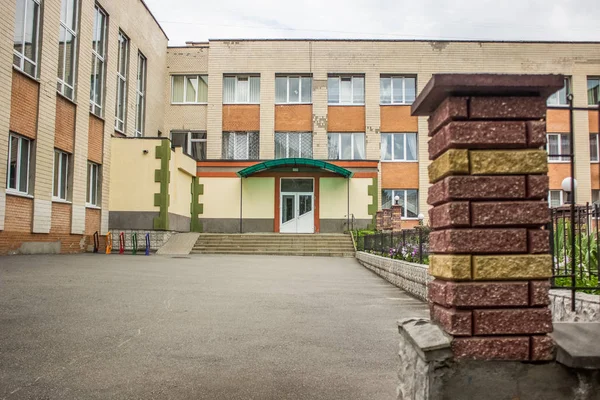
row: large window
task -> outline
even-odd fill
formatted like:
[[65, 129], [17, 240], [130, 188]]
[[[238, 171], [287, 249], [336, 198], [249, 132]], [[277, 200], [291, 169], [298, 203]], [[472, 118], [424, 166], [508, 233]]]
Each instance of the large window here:
[[256, 76], [225, 76], [223, 83], [223, 104], [258, 104], [260, 101], [260, 77]]
[[596, 77], [592, 78], [587, 78], [587, 83], [588, 105], [595, 106], [599, 105], [600, 99], [600, 77]]
[[58, 71], [57, 88], [58, 92], [70, 99], [74, 99], [74, 93], [76, 70], [77, 40], [78, 24], [78, 6], [79, 0], [62, 0], [61, 5], [60, 30], [59, 35], [59, 52]]
[[600, 204], [600, 190], [592, 189], [592, 202], [595, 204]]
[[547, 101], [547, 106], [564, 106], [568, 105], [568, 96], [571, 92], [570, 83], [570, 78], [565, 77], [564, 81], [564, 85], [562, 89], [555, 93], [550, 96]]
[[380, 80], [380, 104], [411, 104], [414, 102], [416, 95], [416, 78], [412, 77], [394, 76], [382, 76]]
[[396, 204], [395, 196], [398, 196], [398, 205], [402, 206], [402, 218], [418, 218], [418, 190], [382, 190], [382, 209], [390, 209], [392, 205]]
[[207, 103], [208, 97], [208, 76], [204, 75], [174, 75], [172, 78], [171, 103], [174, 104], [203, 104]]
[[87, 191], [86, 200], [87, 206], [100, 206], [100, 201], [100, 170], [101, 166], [95, 163], [88, 162], [87, 167]]
[[223, 159], [248, 160], [255, 160], [259, 159], [259, 132], [223, 132], [222, 153]]
[[118, 51], [117, 90], [116, 110], [115, 121], [115, 129], [121, 133], [125, 132], [127, 112], [127, 83], [129, 59], [129, 39], [125, 36], [123, 32], [119, 31], [118, 40]]
[[147, 60], [143, 54], [138, 52], [137, 84], [136, 87], [136, 117], [135, 136], [140, 137], [144, 135], [145, 117], [145, 108], [146, 100], [145, 102], [146, 90], [146, 78]]
[[328, 133], [328, 158], [331, 160], [361, 160], [365, 159], [365, 133]]
[[312, 158], [313, 154], [312, 147], [312, 133], [299, 133], [293, 132], [291, 133], [275, 132], [275, 159], [286, 158]]
[[27, 194], [29, 193], [29, 176], [32, 141], [26, 138], [10, 133], [9, 138], [8, 161], [8, 170], [7, 189], [16, 192]]
[[328, 76], [328, 104], [349, 105], [364, 105], [365, 99], [365, 84], [363, 76]]
[[548, 193], [548, 200], [549, 206], [553, 208], [562, 206], [564, 204], [563, 191], [561, 190], [550, 190]]
[[60, 200], [68, 200], [69, 192], [69, 174], [70, 154], [59, 150], [55, 149], [54, 155], [53, 188], [53, 198]]
[[95, 10], [93, 34], [92, 53], [91, 81], [90, 100], [90, 111], [97, 116], [102, 117], [105, 71], [106, 39], [106, 32], [107, 18], [105, 13], [96, 5]]
[[570, 162], [570, 149], [569, 134], [547, 134], [547, 150], [549, 157], [549, 162]]
[[381, 133], [381, 160], [392, 161], [417, 161], [417, 133], [399, 133], [395, 134], [387, 133]]
[[16, 7], [13, 60], [13, 64], [19, 69], [33, 77], [37, 77], [39, 33], [40, 19], [40, 0], [16, 0]]
[[206, 132], [198, 131], [171, 131], [171, 141], [173, 147], [182, 147], [183, 152], [187, 154], [196, 160], [206, 160], [206, 150], [207, 136]]
[[300, 103], [310, 104], [312, 101], [312, 78], [307, 76], [277, 76], [275, 81], [276, 101], [277, 104]]
[[593, 162], [598, 162], [599, 160], [599, 151], [598, 134], [590, 134], [590, 161]]

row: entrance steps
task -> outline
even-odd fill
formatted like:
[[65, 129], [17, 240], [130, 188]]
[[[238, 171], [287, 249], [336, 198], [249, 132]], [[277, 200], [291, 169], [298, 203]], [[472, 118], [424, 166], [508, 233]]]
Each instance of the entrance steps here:
[[233, 254], [258, 255], [305, 256], [341, 257], [354, 257], [354, 248], [350, 235], [344, 234], [280, 234], [276, 233], [236, 234], [208, 234], [200, 234], [190, 254]]

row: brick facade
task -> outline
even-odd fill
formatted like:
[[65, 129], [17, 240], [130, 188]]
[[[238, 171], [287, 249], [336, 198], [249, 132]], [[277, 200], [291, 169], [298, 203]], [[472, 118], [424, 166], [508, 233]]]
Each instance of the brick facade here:
[[38, 109], [39, 83], [28, 76], [13, 69], [12, 74], [12, 83], [11, 98], [15, 100], [10, 102], [10, 130], [14, 132], [32, 139], [35, 139], [37, 135], [37, 119]]
[[75, 133], [76, 105], [61, 96], [56, 96], [56, 124], [54, 140], [55, 142], [55, 147], [66, 152], [73, 153], [74, 147]]

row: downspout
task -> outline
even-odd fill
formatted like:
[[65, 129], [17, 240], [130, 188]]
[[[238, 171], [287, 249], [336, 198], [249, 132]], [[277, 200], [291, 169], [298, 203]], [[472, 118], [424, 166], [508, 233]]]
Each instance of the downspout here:
[[350, 230], [350, 188], [349, 181], [350, 183], [350, 179], [348, 176], [347, 181], [347, 228], [349, 232]]
[[239, 234], [243, 233], [243, 181], [244, 177], [240, 177], [240, 211], [239, 216], [240, 214], [239, 221]]

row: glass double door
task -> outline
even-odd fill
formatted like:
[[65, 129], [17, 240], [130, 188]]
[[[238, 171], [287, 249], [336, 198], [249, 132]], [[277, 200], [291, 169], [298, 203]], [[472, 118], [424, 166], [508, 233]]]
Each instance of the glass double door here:
[[282, 178], [281, 183], [281, 205], [280, 214], [281, 220], [280, 233], [314, 233], [314, 187], [312, 179], [290, 179]]

